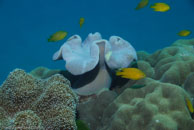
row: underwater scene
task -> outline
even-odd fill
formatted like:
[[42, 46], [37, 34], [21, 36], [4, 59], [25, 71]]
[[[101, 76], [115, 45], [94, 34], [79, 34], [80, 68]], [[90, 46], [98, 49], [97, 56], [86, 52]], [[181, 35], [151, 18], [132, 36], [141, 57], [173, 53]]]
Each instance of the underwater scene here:
[[0, 54], [0, 130], [194, 130], [194, 0], [78, 0], [0, 0], [0, 37], [1, 41]]

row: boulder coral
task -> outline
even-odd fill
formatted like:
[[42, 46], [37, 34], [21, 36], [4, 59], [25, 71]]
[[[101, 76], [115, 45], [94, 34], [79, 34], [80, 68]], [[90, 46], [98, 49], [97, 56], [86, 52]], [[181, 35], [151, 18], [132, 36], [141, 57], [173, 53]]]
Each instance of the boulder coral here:
[[107, 89], [103, 89], [98, 93], [96, 98], [93, 98], [87, 101], [88, 102], [79, 103], [77, 107], [77, 108], [79, 115], [80, 119], [89, 126], [90, 130], [96, 130], [97, 128], [97, 127], [101, 126], [101, 121], [103, 114], [104, 109], [117, 97], [117, 95], [114, 91], [110, 91]]
[[[189, 98], [192, 101], [194, 101], [194, 88], [193, 90], [194, 82], [193, 80], [194, 76], [194, 38], [189, 40], [178, 40], [170, 46], [163, 49], [159, 50], [152, 54], [147, 53], [142, 51], [137, 53], [139, 59], [137, 62], [138, 68], [146, 74], [147, 78], [136, 81], [129, 80], [126, 84], [122, 85], [122, 87], [116, 86], [111, 90], [113, 91], [108, 90], [105, 92], [98, 94], [96, 98], [79, 104], [78, 106], [78, 110], [80, 114], [80, 119], [88, 123], [90, 128], [94, 130], [163, 130], [193, 130], [194, 126], [194, 122], [193, 117], [190, 112], [188, 108], [185, 100]], [[144, 85], [146, 86], [141, 88], [137, 89], [129, 88], [134, 85]], [[109, 100], [109, 102], [103, 101], [102, 96]], [[109, 94], [114, 92], [117, 94], [115, 96]], [[85, 113], [89, 113], [89, 115], [84, 115]], [[99, 99], [101, 102], [99, 105]]]
[[0, 89], [0, 129], [58, 129], [75, 130], [77, 129], [75, 121], [75, 113], [76, 105], [78, 102], [78, 98], [75, 94], [70, 87], [70, 83], [67, 79], [62, 76], [58, 74], [54, 75], [49, 78], [45, 79], [37, 79], [28, 74], [23, 70], [19, 69], [15, 69], [14, 71], [10, 73], [8, 77], [1, 86]]
[[[62, 59], [67, 62], [65, 66], [67, 70], [68, 71], [74, 75], [82, 75], [80, 81], [79, 79], [76, 85], [77, 88], [74, 90], [77, 94], [86, 96], [89, 95], [95, 94], [104, 88], [110, 88], [111, 82], [112, 80], [110, 72], [107, 70], [112, 69], [116, 69], [121, 68], [128, 67], [133, 60], [137, 60], [137, 56], [135, 50], [130, 43], [123, 39], [117, 36], [111, 36], [108, 41], [104, 39], [102, 39], [100, 33], [91, 34], [91, 32], [86, 39], [82, 44], [82, 40], [79, 35], [75, 35], [69, 38], [53, 56], [53, 60], [60, 60]], [[82, 83], [85, 82], [85, 84]]]
[[[130, 130], [128, 129], [137, 130], [178, 130], [176, 129], [185, 130], [191, 130], [194, 126], [194, 122], [192, 119], [188, 109], [185, 103], [185, 98], [189, 97], [185, 91], [179, 86], [168, 83], [163, 83], [159, 81], [154, 80], [150, 78], [146, 78], [134, 83], [137, 84], [146, 84], [145, 88], [137, 89], [131, 89], [129, 85], [120, 95], [116, 96], [110, 96], [111, 91], [104, 93], [99, 94], [97, 98], [89, 101], [85, 103], [78, 105], [78, 110], [81, 114], [80, 115], [80, 119], [88, 123], [91, 129], [96, 130]], [[95, 109], [99, 108], [98, 103], [99, 100], [103, 98], [100, 97], [110, 97], [106, 99], [111, 99], [107, 104], [106, 101], [102, 100], [101, 101], [103, 108], [96, 110]], [[94, 107], [93, 112], [88, 110]], [[89, 112], [89, 115], [81, 115], [88, 112]], [[87, 104], [96, 104], [91, 106]], [[82, 110], [87, 107], [88, 109]]]
[[188, 75], [192, 72], [194, 72], [194, 65], [193, 67], [194, 61], [194, 39], [189, 39], [191, 40], [178, 40], [169, 47], [167, 47], [161, 50], [156, 51], [156, 52], [149, 56], [146, 56], [145, 62], [146, 61], [153, 67], [155, 71], [155, 75], [154, 79], [159, 80], [163, 82], [166, 82], [178, 85], [183, 86], [184, 82]]
[[194, 77], [194, 72], [190, 73], [187, 77], [187, 78], [184, 83], [184, 88], [194, 99], [194, 79], [193, 81]]
[[103, 116], [102, 123], [105, 125], [100, 130], [113, 130], [117, 129], [124, 130], [128, 129], [149, 130], [161, 129], [164, 130], [174, 130], [179, 129], [190, 130], [194, 126], [194, 122], [191, 117], [188, 109], [185, 104], [185, 98], [188, 96], [184, 90], [178, 86], [168, 83], [164, 83], [147, 78], [139, 81], [135, 84], [146, 84], [146, 87], [137, 90], [128, 88], [124, 90], [124, 92], [119, 95], [116, 100], [109, 105], [105, 110]]

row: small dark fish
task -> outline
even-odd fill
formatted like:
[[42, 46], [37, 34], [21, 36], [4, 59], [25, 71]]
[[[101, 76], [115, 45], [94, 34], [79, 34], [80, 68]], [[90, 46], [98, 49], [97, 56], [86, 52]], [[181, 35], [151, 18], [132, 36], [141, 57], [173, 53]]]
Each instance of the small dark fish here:
[[143, 85], [139, 84], [138, 85], [134, 85], [129, 88], [136, 89], [142, 88], [146, 86], [146, 84], [141, 84]]

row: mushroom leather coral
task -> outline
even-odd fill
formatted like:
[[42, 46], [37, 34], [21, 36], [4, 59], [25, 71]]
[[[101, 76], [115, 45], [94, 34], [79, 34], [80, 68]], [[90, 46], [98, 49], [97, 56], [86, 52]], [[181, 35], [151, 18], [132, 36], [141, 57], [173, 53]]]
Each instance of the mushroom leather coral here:
[[[137, 59], [136, 51], [135, 50], [131, 45], [130, 43], [117, 36], [111, 36], [109, 40], [109, 41], [102, 39], [100, 33], [97, 33], [91, 34], [91, 32], [83, 43], [80, 37], [81, 36], [75, 35], [69, 38], [53, 56], [53, 60], [58, 60], [62, 59], [67, 62], [66, 63], [66, 67], [67, 71], [68, 71], [74, 75], [82, 75], [88, 73], [91, 73], [95, 68], [99, 67], [96, 74], [95, 73], [95, 78], [89, 81], [88, 82], [88, 83], [78, 87], [76, 86], [75, 92], [80, 95], [89, 95], [98, 93], [102, 88], [110, 88], [111, 83], [112, 79], [110, 74], [107, 69], [116, 69], [121, 68], [128, 67], [132, 61]], [[77, 85], [81, 84], [84, 80], [88, 80], [89, 76], [85, 77], [83, 75], [79, 81], [78, 81]]]

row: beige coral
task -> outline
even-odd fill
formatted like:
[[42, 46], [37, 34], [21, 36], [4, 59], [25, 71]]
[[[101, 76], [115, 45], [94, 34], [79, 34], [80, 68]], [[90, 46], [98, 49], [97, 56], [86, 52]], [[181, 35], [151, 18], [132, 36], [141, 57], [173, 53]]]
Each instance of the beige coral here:
[[[75, 113], [76, 105], [78, 102], [78, 98], [74, 92], [70, 89], [70, 83], [67, 79], [62, 76], [58, 74], [54, 75], [47, 79], [43, 80], [34, 78], [20, 69], [16, 69], [12, 72], [11, 72], [6, 81], [2, 85], [0, 89], [0, 106], [2, 110], [0, 110], [1, 120], [3, 122], [8, 122], [9, 127], [31, 127], [31, 128], [35, 126], [39, 128], [48, 129], [61, 129], [59, 128], [70, 130], [76, 130], [75, 117]], [[0, 123], [1, 129], [2, 129], [7, 127], [6, 123]], [[30, 123], [26, 122], [26, 120], [30, 120]], [[33, 126], [31, 124], [37, 124]]]

